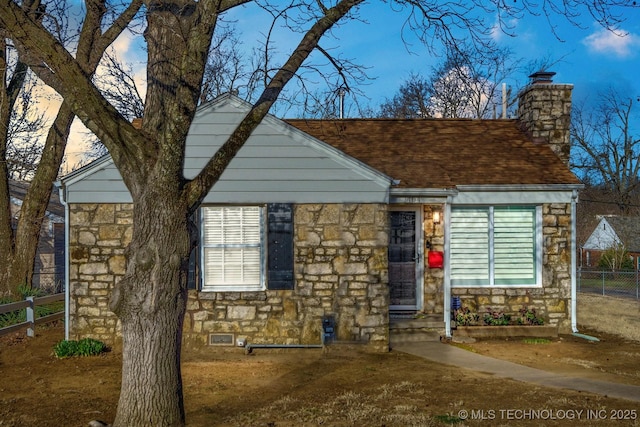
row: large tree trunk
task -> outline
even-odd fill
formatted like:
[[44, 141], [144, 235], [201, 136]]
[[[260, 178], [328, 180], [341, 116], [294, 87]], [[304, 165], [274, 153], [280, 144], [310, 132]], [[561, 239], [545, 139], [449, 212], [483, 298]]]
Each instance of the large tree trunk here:
[[110, 307], [122, 321], [123, 363], [121, 392], [114, 426], [183, 426], [185, 421], [180, 363], [182, 328], [186, 305], [188, 261], [195, 230], [190, 224], [188, 208], [182, 200], [177, 200], [173, 191], [160, 185], [153, 185], [153, 189], [145, 191], [144, 196], [135, 202], [132, 240], [127, 252], [127, 272], [114, 291]]

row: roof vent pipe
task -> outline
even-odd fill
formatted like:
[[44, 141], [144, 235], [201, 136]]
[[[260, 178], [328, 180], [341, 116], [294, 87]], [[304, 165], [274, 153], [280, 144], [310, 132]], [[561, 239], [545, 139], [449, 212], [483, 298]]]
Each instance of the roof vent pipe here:
[[507, 118], [507, 90], [506, 83], [502, 83], [502, 112], [501, 116], [503, 120]]
[[339, 105], [339, 118], [342, 119], [344, 118], [344, 99], [347, 91], [349, 90], [342, 86], [338, 89]]

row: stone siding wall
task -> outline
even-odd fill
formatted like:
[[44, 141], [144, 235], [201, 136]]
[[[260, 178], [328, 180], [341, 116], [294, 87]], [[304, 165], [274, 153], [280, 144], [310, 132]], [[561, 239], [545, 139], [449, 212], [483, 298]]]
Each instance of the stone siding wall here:
[[[388, 351], [388, 266], [387, 262], [388, 216], [386, 205], [334, 204], [296, 205], [294, 214], [295, 234], [295, 289], [254, 292], [210, 292], [190, 291], [184, 333], [185, 343], [199, 345], [206, 344], [211, 333], [233, 333], [235, 338], [245, 338], [249, 343], [306, 344], [320, 344], [323, 316], [328, 315], [335, 319], [337, 339], [341, 341], [355, 341], [369, 344], [370, 349]], [[124, 251], [131, 239], [132, 205], [114, 204], [78, 204], [70, 206], [70, 241], [71, 329], [72, 339], [89, 336], [113, 343], [119, 337], [119, 323], [108, 307], [110, 291], [125, 271]]]
[[338, 205], [306, 204], [296, 206], [294, 212], [295, 234], [295, 289], [257, 292], [221, 293], [191, 292], [185, 328], [186, 338], [195, 343], [207, 338], [209, 333], [233, 333], [236, 338], [246, 338], [249, 343], [284, 344], [320, 344], [323, 316], [332, 316], [335, 320], [337, 340], [366, 343], [376, 351], [388, 351], [388, 282], [387, 271], [388, 217], [386, 205], [366, 205], [352, 204]]
[[513, 320], [519, 316], [519, 310], [525, 306], [535, 309], [538, 316], [544, 318], [546, 325], [558, 326], [560, 331], [566, 332], [570, 330], [571, 265], [570, 261], [571, 253], [571, 204], [544, 204], [543, 209], [543, 269], [542, 276], [543, 288], [480, 287], [472, 288], [452, 288], [452, 294], [461, 297], [462, 306], [468, 307], [471, 311], [480, 314], [480, 320], [489, 309], [511, 315]]

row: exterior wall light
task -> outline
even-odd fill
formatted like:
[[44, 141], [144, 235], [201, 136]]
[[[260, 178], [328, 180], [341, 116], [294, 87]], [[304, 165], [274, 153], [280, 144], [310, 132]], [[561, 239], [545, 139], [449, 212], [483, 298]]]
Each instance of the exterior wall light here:
[[433, 225], [434, 224], [440, 224], [441, 220], [441, 216], [440, 211], [433, 211], [432, 216]]

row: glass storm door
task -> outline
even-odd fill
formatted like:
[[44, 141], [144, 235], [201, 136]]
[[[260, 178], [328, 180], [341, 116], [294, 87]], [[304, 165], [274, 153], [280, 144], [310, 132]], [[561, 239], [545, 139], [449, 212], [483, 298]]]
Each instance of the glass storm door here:
[[390, 310], [417, 310], [418, 304], [416, 273], [419, 260], [418, 241], [418, 210], [399, 210], [390, 212], [390, 224], [389, 265]]

